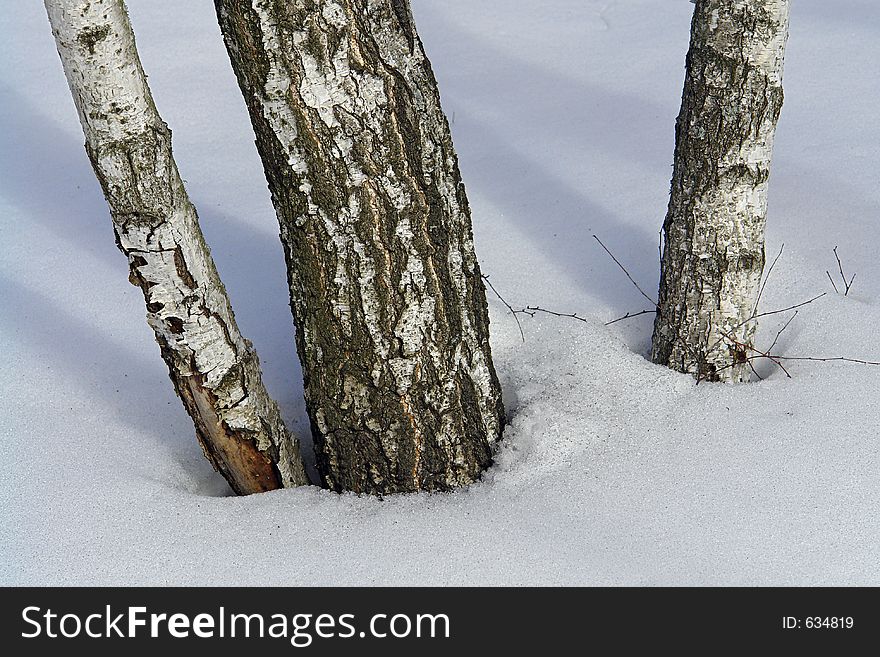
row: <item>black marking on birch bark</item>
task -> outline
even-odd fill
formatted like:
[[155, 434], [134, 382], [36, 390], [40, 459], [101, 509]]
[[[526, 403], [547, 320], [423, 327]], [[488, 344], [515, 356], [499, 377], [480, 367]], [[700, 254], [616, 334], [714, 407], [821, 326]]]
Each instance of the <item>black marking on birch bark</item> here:
[[194, 289], [198, 286], [195, 280], [187, 267], [181, 247], [177, 246], [174, 250], [174, 262], [177, 273], [181, 280], [189, 289]]
[[681, 111], [677, 120], [675, 160], [669, 208], [664, 224], [664, 240], [658, 310], [655, 322], [652, 360], [706, 380], [746, 381], [750, 371], [735, 344], [724, 336], [725, 330], [741, 344], [751, 345], [757, 323], [751, 320], [763, 268], [767, 185], [774, 132], [783, 102], [781, 79], [783, 54], [788, 22], [788, 0], [696, 0]]
[[287, 2], [214, 0], [226, 45], [250, 114], [280, 225], [308, 409], [315, 440], [317, 465], [328, 488], [380, 494], [418, 490], [444, 490], [471, 483], [489, 463], [503, 423], [500, 390], [489, 351], [486, 297], [473, 249], [469, 209], [433, 74], [416, 34], [407, 3], [396, 0], [294, 0]]
[[95, 26], [84, 29], [77, 34], [77, 41], [88, 50], [89, 54], [94, 55], [96, 46], [98, 42], [106, 38], [111, 32], [111, 25], [106, 25]]
[[277, 406], [263, 387], [257, 354], [238, 330], [229, 301], [202, 235], [194, 207], [190, 203], [172, 156], [171, 133], [156, 111], [137, 53], [124, 4], [119, 0], [45, 0], [55, 39], [86, 137], [86, 149], [111, 211], [117, 247], [129, 258], [129, 280], [143, 290], [148, 317], [174, 386], [193, 420], [199, 441], [210, 462], [221, 472], [235, 492], [243, 494], [308, 483], [296, 443], [284, 427]]

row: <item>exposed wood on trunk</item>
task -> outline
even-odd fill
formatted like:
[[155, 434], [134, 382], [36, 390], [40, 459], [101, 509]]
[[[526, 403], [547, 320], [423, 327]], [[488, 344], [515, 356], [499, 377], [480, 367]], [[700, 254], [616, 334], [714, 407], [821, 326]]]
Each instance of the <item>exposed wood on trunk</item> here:
[[[227, 296], [201, 232], [195, 210], [186, 193], [172, 155], [170, 131], [158, 115], [140, 63], [125, 6], [121, 0], [46, 0], [46, 6], [58, 49], [86, 137], [86, 148], [110, 208], [118, 246], [130, 261], [130, 281], [144, 292], [149, 325], [153, 328], [172, 381], [196, 427], [197, 436], [209, 461], [221, 472], [235, 492], [243, 494], [308, 483], [296, 442], [285, 428], [277, 406], [263, 387], [258, 359], [252, 345], [240, 334]], [[71, 290], [72, 296], [87, 295], [89, 290]]]

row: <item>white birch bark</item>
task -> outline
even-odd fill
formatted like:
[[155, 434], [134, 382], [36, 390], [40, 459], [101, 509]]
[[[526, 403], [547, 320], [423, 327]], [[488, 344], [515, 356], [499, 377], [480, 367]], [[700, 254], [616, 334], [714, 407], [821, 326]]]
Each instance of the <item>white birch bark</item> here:
[[485, 293], [473, 247], [470, 212], [432, 70], [418, 37], [407, 0], [214, 0], [227, 48], [248, 107], [281, 227], [288, 263], [291, 299], [319, 468], [332, 489], [383, 494], [404, 491], [447, 489], [472, 483], [490, 462], [503, 425], [500, 387], [491, 361]]
[[130, 262], [130, 281], [144, 291], [148, 323], [153, 329], [176, 390], [194, 422], [198, 438], [209, 461], [219, 470], [239, 495], [307, 483], [297, 441], [286, 431], [277, 406], [263, 386], [258, 358], [250, 342], [240, 335], [229, 301], [199, 227], [197, 214], [187, 195], [172, 156], [170, 131], [158, 115], [138, 55], [123, 0], [44, 0], [56, 43], [86, 138], [86, 148], [109, 205], [118, 246]]
[[764, 263], [764, 240], [768, 183], [775, 130], [783, 100], [782, 79], [784, 52], [788, 32], [789, 0], [696, 0], [682, 106], [677, 124], [675, 162], [669, 209], [664, 225], [664, 247], [657, 318], [655, 322], [652, 360], [703, 379], [726, 381], [748, 381], [750, 369], [747, 362], [757, 325], [754, 315]]

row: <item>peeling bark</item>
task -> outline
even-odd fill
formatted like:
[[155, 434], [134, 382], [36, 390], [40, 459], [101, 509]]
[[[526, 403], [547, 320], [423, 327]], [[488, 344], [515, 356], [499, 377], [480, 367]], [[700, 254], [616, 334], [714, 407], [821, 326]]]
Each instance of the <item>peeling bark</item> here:
[[308, 483], [297, 444], [285, 428], [277, 406], [263, 386], [258, 358], [252, 344], [240, 335], [228, 298], [200, 230], [197, 214], [186, 193], [172, 155], [170, 131], [157, 113], [135, 46], [134, 37], [123, 0], [45, 0], [46, 7], [58, 49], [86, 138], [86, 149], [110, 207], [117, 243], [130, 262], [130, 281], [144, 292], [148, 323], [153, 329], [174, 386], [195, 424], [197, 436], [208, 460], [221, 472], [236, 493], [243, 494]]
[[752, 345], [757, 323], [753, 318], [764, 264], [764, 236], [771, 155], [776, 125], [783, 102], [782, 77], [784, 50], [788, 32], [789, 0], [696, 0], [681, 111], [677, 122], [675, 160], [669, 209], [664, 225], [664, 243], [658, 311], [654, 329], [652, 360], [708, 380], [743, 381], [749, 378], [746, 346]]
[[288, 266], [291, 300], [319, 469], [329, 488], [379, 494], [420, 490], [444, 490], [472, 483], [490, 462], [504, 422], [500, 391], [490, 354], [485, 293], [473, 247], [470, 213], [447, 122], [441, 108], [436, 83], [405, 0], [215, 0], [219, 20], [231, 60], [250, 113], [280, 225]]

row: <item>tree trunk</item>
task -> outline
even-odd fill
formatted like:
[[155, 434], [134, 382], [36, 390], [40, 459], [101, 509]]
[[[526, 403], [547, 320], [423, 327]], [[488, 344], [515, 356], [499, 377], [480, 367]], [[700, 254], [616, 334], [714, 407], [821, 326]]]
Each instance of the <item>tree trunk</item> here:
[[436, 83], [405, 0], [215, 0], [229, 54], [250, 113], [281, 228], [288, 265], [292, 309], [297, 328], [297, 344], [305, 375], [305, 394], [315, 439], [318, 466], [329, 488], [379, 494], [420, 490], [443, 490], [472, 483], [489, 463], [503, 427], [500, 387], [491, 360], [485, 292], [473, 247], [470, 213]]
[[658, 312], [655, 320], [652, 360], [707, 380], [748, 381], [750, 352], [756, 328], [755, 312], [764, 263], [764, 236], [771, 155], [776, 123], [783, 103], [782, 78], [784, 49], [788, 31], [789, 0], [696, 0], [682, 106], [677, 123], [675, 159], [670, 203], [664, 226], [664, 243]]
[[221, 472], [236, 493], [243, 494], [308, 483], [297, 444], [285, 428], [276, 405], [263, 386], [257, 355], [249, 341], [241, 337], [227, 296], [201, 232], [195, 210], [186, 193], [172, 155], [170, 131], [158, 115], [141, 66], [123, 0], [46, 0], [46, 6], [58, 49], [86, 137], [86, 148], [110, 208], [118, 246], [129, 259], [131, 282], [142, 289], [146, 303], [148, 324], [152, 327], [176, 390], [195, 424], [198, 438], [209, 461]]

